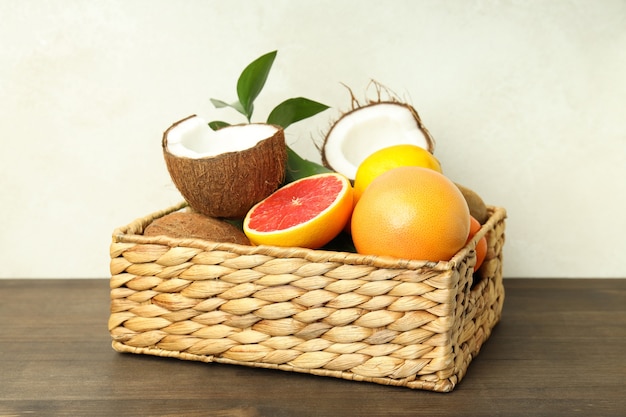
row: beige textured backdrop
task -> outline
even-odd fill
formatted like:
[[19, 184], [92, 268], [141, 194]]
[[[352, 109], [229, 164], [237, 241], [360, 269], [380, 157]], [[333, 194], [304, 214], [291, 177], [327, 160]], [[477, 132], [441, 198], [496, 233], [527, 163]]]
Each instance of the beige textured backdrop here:
[[236, 113], [212, 108], [208, 98], [235, 99], [235, 81], [242, 68], [255, 57], [278, 48], [279, 55], [256, 110], [259, 119], [284, 98], [302, 95], [330, 104], [334, 109], [287, 130], [287, 142], [310, 159], [319, 159], [314, 144], [350, 101], [342, 82], [361, 95], [371, 78], [382, 82], [414, 105], [437, 140], [436, 153], [450, 178], [478, 190], [489, 203], [506, 207], [509, 214], [505, 260], [505, 277], [626, 277], [626, 215], [626, 3], [622, 0], [576, 1], [502, 1], [352, 0], [180, 1], [146, 0], [89, 2], [80, 0], [1, 0], [0, 11], [0, 124], [1, 128], [0, 175], [2, 231], [0, 235], [0, 278], [108, 277], [108, 245], [113, 228], [180, 201], [161, 158], [161, 132], [173, 122], [190, 114], [240, 121]]

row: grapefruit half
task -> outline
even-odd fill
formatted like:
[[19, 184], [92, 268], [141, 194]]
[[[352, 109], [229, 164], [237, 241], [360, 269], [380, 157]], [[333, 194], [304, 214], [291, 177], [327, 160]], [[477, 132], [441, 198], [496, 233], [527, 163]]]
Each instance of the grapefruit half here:
[[251, 208], [244, 219], [243, 226], [244, 232], [253, 244], [287, 247], [302, 247], [314, 249], [320, 248], [329, 242], [343, 230], [349, 219], [353, 208], [353, 189], [347, 177], [337, 173], [324, 173], [303, 178], [284, 186]]

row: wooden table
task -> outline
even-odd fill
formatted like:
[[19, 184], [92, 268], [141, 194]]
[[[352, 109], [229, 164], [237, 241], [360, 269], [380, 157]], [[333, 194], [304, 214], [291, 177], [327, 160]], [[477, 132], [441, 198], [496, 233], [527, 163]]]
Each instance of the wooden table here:
[[506, 299], [502, 321], [471, 365], [463, 381], [450, 393], [437, 393], [286, 372], [121, 353], [112, 350], [107, 325], [109, 310], [108, 280], [10, 280], [0, 280], [0, 416], [140, 416], [381, 416], [626, 416], [626, 279], [505, 279]]

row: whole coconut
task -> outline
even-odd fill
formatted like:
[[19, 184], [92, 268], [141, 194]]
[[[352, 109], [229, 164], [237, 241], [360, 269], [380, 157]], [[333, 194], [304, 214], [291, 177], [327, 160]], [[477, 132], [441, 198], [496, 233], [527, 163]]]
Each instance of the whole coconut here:
[[242, 230], [225, 221], [208, 217], [199, 213], [182, 211], [171, 213], [157, 219], [148, 225], [144, 231], [144, 236], [157, 236], [161, 235], [176, 238], [196, 238], [218, 242], [225, 242], [246, 245], [250, 245], [249, 241]]
[[489, 218], [489, 213], [486, 205], [484, 201], [480, 196], [480, 195], [473, 190], [460, 184], [456, 183], [456, 185], [462, 193], [468, 205], [471, 214], [481, 225], [485, 223]]
[[284, 179], [287, 160], [287, 151], [282, 127], [257, 123], [228, 126], [213, 132], [205, 121], [195, 114], [175, 123], [164, 132], [162, 146], [167, 168], [174, 184], [191, 207], [196, 211], [210, 217], [242, 218], [252, 206], [268, 196], [280, 186]]

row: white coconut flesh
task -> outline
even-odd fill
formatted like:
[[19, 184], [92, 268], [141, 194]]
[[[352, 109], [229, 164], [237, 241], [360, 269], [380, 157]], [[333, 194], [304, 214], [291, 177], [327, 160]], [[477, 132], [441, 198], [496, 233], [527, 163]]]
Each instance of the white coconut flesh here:
[[387, 147], [400, 144], [413, 144], [433, 152], [432, 140], [425, 131], [420, 128], [420, 122], [409, 106], [398, 103], [377, 103], [358, 108], [350, 112], [337, 121], [326, 137], [323, 149], [326, 164], [336, 171], [351, 179], [355, 178], [358, 167], [365, 158], [377, 150]]
[[262, 141], [274, 135], [279, 130], [276, 126], [264, 124], [255, 124], [237, 125], [215, 131], [210, 128], [205, 120], [196, 115], [182, 121], [168, 132], [166, 145], [168, 150], [172, 155], [194, 159], [212, 157], [230, 152], [237, 152], [252, 148]]

